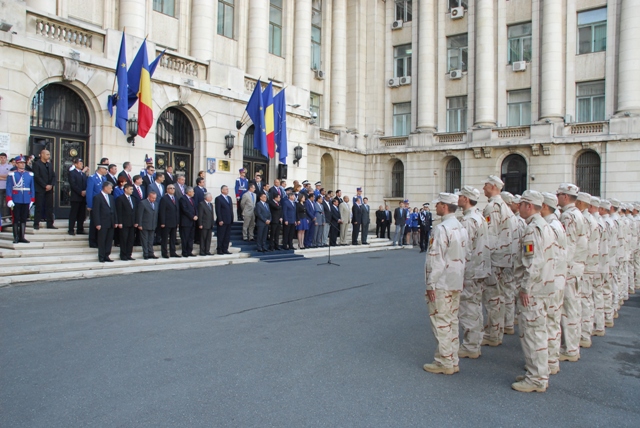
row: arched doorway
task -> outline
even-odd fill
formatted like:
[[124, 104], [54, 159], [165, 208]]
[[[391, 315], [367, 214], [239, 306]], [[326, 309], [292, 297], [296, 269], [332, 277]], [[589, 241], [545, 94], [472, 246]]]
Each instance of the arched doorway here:
[[159, 116], [156, 127], [156, 142], [155, 151], [156, 171], [162, 173], [164, 172], [167, 166], [173, 166], [174, 170], [174, 174], [184, 174], [186, 179], [186, 183], [192, 183], [193, 172], [194, 131], [190, 120], [179, 108], [169, 107]]
[[391, 197], [396, 198], [400, 198], [404, 197], [404, 166], [401, 160], [397, 160], [394, 164], [392, 168], [391, 177]]
[[461, 161], [457, 158], [451, 158], [447, 163], [445, 170], [446, 186], [445, 185], [446, 192], [451, 193], [455, 193], [460, 190], [461, 186]]
[[601, 160], [599, 155], [594, 151], [589, 150], [581, 154], [578, 158], [576, 164], [576, 184], [582, 192], [590, 193], [593, 196], [600, 196], [601, 168]]
[[90, 122], [87, 107], [79, 95], [69, 87], [59, 84], [49, 84], [38, 91], [32, 100], [31, 109], [29, 147], [29, 153], [38, 156], [41, 150], [46, 149], [51, 152], [51, 162], [57, 174], [58, 180], [54, 197], [54, 213], [57, 218], [68, 218], [70, 210], [70, 188], [68, 180], [69, 169], [76, 157], [84, 159], [87, 165], [90, 133]]
[[262, 155], [259, 150], [254, 148], [254, 124], [248, 128], [243, 141], [243, 166], [247, 172], [247, 178], [251, 181], [258, 172], [262, 177], [262, 183], [269, 183], [268, 168], [268, 158]]
[[513, 154], [506, 157], [502, 163], [501, 178], [505, 184], [504, 189], [502, 190], [515, 194], [521, 194], [527, 189], [527, 164], [524, 158], [517, 154]]
[[331, 190], [335, 191], [335, 178], [334, 161], [331, 155], [325, 152], [321, 159], [321, 175], [322, 187], [327, 190]]

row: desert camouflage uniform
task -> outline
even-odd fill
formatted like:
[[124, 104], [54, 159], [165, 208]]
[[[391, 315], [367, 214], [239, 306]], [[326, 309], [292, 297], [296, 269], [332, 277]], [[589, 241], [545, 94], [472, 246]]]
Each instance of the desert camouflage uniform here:
[[608, 274], [603, 277], [603, 294], [604, 308], [605, 324], [612, 324], [616, 310], [616, 299], [617, 289], [616, 274], [618, 266], [618, 261], [617, 254], [619, 242], [618, 240], [617, 223], [608, 213], [602, 216], [606, 226], [605, 232], [609, 250], [608, 253], [608, 264], [609, 270]]
[[626, 248], [625, 226], [617, 212], [614, 212], [611, 216], [612, 221], [613, 220], [617, 243], [616, 248], [616, 265], [612, 272], [614, 281], [613, 279], [612, 295], [614, 311], [614, 316], [615, 318], [620, 307], [620, 303], [623, 298], [623, 288], [625, 287], [623, 278], [626, 274], [624, 260], [624, 255]]
[[629, 296], [628, 291], [629, 284], [628, 283], [628, 275], [631, 246], [631, 240], [632, 236], [631, 225], [628, 218], [624, 215], [620, 215], [620, 213], [615, 213], [618, 215], [619, 221], [622, 231], [622, 236], [624, 245], [624, 249], [621, 255], [619, 251], [620, 269], [620, 280], [618, 292], [619, 305], [623, 305], [624, 301], [628, 300]]
[[544, 218], [548, 223], [554, 235], [554, 252], [555, 268], [554, 291], [549, 298], [550, 301], [547, 313], [547, 324], [549, 351], [549, 367], [551, 371], [555, 371], [559, 369], [559, 357], [561, 345], [561, 327], [563, 307], [563, 301], [564, 291], [568, 269], [567, 264], [567, 255], [566, 251], [567, 241], [565, 230], [555, 214], [550, 214]]
[[634, 216], [633, 216], [636, 227], [638, 234], [638, 239], [636, 242], [637, 246], [636, 251], [634, 255], [634, 272], [635, 276], [634, 281], [634, 286], [636, 290], [640, 290], [640, 213]]
[[546, 388], [549, 376], [549, 363], [547, 317], [547, 313], [551, 304], [549, 296], [553, 295], [555, 291], [556, 267], [554, 254], [555, 236], [551, 228], [538, 212], [527, 219], [527, 227], [522, 238], [522, 244], [515, 261], [515, 274], [520, 293], [529, 295], [529, 304], [526, 308], [519, 297], [518, 302], [519, 326], [521, 343], [525, 358], [525, 367], [527, 371], [524, 382]]
[[581, 335], [581, 319], [580, 284], [584, 272], [587, 253], [587, 247], [588, 239], [586, 222], [581, 212], [571, 203], [562, 208], [561, 220], [567, 235], [567, 252], [568, 274], [564, 292], [562, 330], [564, 341], [562, 352], [570, 356], [579, 356], [580, 352], [579, 343]]
[[509, 218], [514, 216], [511, 210], [504, 202], [500, 196], [496, 195], [489, 199], [488, 203], [483, 212], [483, 216], [487, 222], [488, 228], [487, 241], [491, 256], [491, 274], [485, 281], [485, 288], [483, 294], [483, 302], [488, 315], [484, 329], [484, 338], [495, 343], [501, 343], [504, 333], [505, 305], [505, 292], [513, 274], [513, 232]]
[[469, 239], [466, 254], [466, 261], [464, 277], [464, 287], [461, 294], [460, 301], [459, 321], [463, 332], [463, 342], [460, 349], [471, 353], [479, 353], [483, 334], [482, 294], [485, 280], [491, 273], [491, 256], [487, 244], [487, 223], [475, 208], [464, 210], [464, 216], [460, 223], [466, 229]]
[[606, 223], [597, 211], [592, 215], [596, 222], [598, 227], [596, 233], [598, 237], [598, 261], [597, 270], [593, 277], [593, 294], [594, 316], [594, 325], [592, 334], [603, 333], [605, 329], [604, 306], [604, 278], [609, 275], [608, 235]]
[[[517, 296], [517, 285], [515, 281], [515, 277], [512, 274], [509, 278], [510, 281], [506, 284], [505, 291], [505, 314], [504, 329], [507, 330], [513, 331]], [[512, 246], [512, 252], [515, 258], [521, 244], [521, 238], [526, 227], [526, 222], [518, 215], [513, 214], [509, 219], [513, 233]]]
[[584, 274], [580, 286], [581, 312], [581, 341], [590, 342], [593, 330], [594, 316], [593, 286], [594, 278], [598, 271], [599, 259], [599, 227], [595, 218], [589, 212], [586, 208], [582, 213], [586, 223], [586, 227], [588, 235], [587, 248], [587, 255]]
[[468, 236], [466, 231], [455, 217], [455, 214], [448, 214], [442, 217], [442, 222], [433, 229], [427, 254], [425, 266], [426, 280], [426, 290], [436, 290], [436, 299], [432, 303], [427, 297], [427, 302], [432, 330], [438, 344], [434, 359], [438, 364], [451, 369], [458, 365], [459, 333], [458, 314], [460, 298], [460, 293], [463, 288], [466, 248]]
[[628, 287], [627, 298], [629, 294], [635, 294], [635, 260], [638, 249], [638, 239], [639, 235], [638, 226], [636, 222], [634, 217], [627, 211], [626, 217], [628, 221], [629, 227], [631, 231], [630, 238], [630, 246], [629, 250], [628, 255], [629, 260], [627, 264], [628, 274]]

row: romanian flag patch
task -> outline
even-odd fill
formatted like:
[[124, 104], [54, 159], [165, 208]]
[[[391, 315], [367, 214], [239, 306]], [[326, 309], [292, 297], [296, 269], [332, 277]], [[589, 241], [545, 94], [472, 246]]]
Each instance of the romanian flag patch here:
[[523, 247], [525, 256], [532, 256], [534, 253], [534, 246], [533, 242], [525, 242]]
[[491, 222], [491, 218], [490, 216], [486, 216], [485, 219], [488, 224], [492, 223]]

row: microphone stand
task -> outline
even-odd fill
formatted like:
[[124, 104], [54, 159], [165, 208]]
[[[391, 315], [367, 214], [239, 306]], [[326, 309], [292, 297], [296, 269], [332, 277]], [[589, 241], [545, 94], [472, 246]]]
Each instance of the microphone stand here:
[[[318, 266], [323, 265], [331, 265], [340, 266], [340, 265], [331, 261], [331, 239], [329, 238], [328, 254], [328, 258], [327, 262], [318, 264]], [[329, 222], [330, 227], [334, 227], [333, 228], [338, 230], [339, 232], [339, 228], [337, 228]]]

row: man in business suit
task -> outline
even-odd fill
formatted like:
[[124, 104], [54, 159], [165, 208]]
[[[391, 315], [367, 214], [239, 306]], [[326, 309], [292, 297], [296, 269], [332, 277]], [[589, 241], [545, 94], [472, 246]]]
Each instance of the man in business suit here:
[[224, 184], [221, 188], [221, 194], [215, 200], [216, 221], [217, 227], [217, 254], [231, 254], [228, 250], [229, 246], [231, 226], [233, 221], [233, 208], [231, 199], [228, 195], [229, 191], [227, 186]]
[[385, 220], [383, 224], [383, 227], [381, 231], [381, 238], [384, 238], [385, 234], [386, 229], [386, 233], [387, 239], [391, 240], [390, 231], [392, 220], [390, 208], [388, 205], [385, 205], [384, 216]]
[[337, 197], [332, 200], [332, 205], [330, 221], [330, 227], [331, 225], [330, 234], [330, 246], [337, 246], [337, 239], [340, 233], [341, 229], [342, 218], [339, 207], [340, 201]]
[[108, 168], [108, 172], [106, 176], [106, 180], [112, 183], [114, 188], [118, 186], [118, 181], [116, 176], [117, 170], [117, 166], [114, 164], [109, 164]]
[[[348, 227], [351, 222], [351, 211], [348, 204], [349, 200], [349, 196], [344, 196], [344, 198], [340, 204], [339, 207], [341, 217], [340, 230], [340, 245], [347, 245], [347, 237]], [[339, 199], [338, 196], [335, 197]]]
[[101, 186], [101, 191], [94, 196], [92, 202], [92, 209], [91, 214], [97, 237], [98, 259], [101, 263], [114, 261], [109, 258], [112, 248], [114, 233], [114, 229], [119, 226], [117, 218], [117, 214], [115, 201], [111, 193], [113, 189], [112, 183], [105, 181]]
[[198, 206], [198, 217], [197, 224], [201, 234], [200, 247], [199, 256], [214, 255], [210, 252], [211, 248], [211, 244], [213, 229], [215, 223], [214, 214], [214, 210], [212, 202], [213, 201], [213, 197], [211, 193], [207, 192], [204, 196], [204, 200]]
[[178, 175], [176, 179], [175, 188], [175, 196], [177, 201], [180, 201], [182, 198], [186, 193], [186, 179], [185, 175]]
[[146, 198], [145, 188], [142, 186], [143, 179], [140, 175], [136, 175], [132, 177], [133, 184], [133, 188], [132, 197], [135, 201], [139, 203], [140, 202], [144, 199]]
[[[196, 210], [202, 201], [204, 201], [204, 196], [207, 190], [204, 186], [204, 178], [198, 177], [196, 180], [196, 185], [194, 188], [194, 201], [196, 205]], [[196, 227], [195, 231], [194, 240], [195, 244], [200, 244], [200, 229]]]
[[248, 190], [244, 192], [240, 202], [241, 211], [243, 220], [243, 240], [248, 241], [254, 240], [255, 219], [255, 215], [254, 211], [256, 202], [259, 199], [255, 193], [255, 184], [249, 184]]
[[159, 259], [155, 256], [153, 247], [156, 230], [158, 223], [158, 204], [156, 204], [157, 194], [153, 190], [149, 190], [147, 197], [136, 207], [136, 222], [140, 231], [142, 244], [143, 256], [144, 260], [151, 259]]
[[282, 227], [283, 211], [280, 194], [276, 193], [272, 199], [268, 202], [271, 213], [271, 221], [269, 231], [269, 246], [270, 250], [280, 251], [280, 238]]
[[385, 213], [383, 205], [380, 205], [378, 209], [375, 213], [376, 221], [376, 238], [380, 238], [380, 234], [382, 227], [382, 225], [385, 219]]
[[362, 205], [359, 198], [354, 198], [354, 202], [352, 208], [352, 245], [358, 245], [358, 237], [360, 232], [362, 221], [362, 215], [363, 217], [362, 209]]
[[142, 173], [141, 175], [143, 179], [143, 185], [145, 189], [154, 181], [156, 177], [155, 168], [152, 164], [147, 164], [147, 165], [144, 176]]
[[262, 178], [260, 174], [256, 173], [254, 177], [254, 180], [250, 181], [250, 185], [252, 182], [255, 186], [255, 191], [256, 195], [260, 195], [264, 191], [263, 187]]
[[84, 234], [84, 223], [86, 216], [86, 200], [85, 200], [87, 184], [87, 177], [85, 173], [89, 169], [83, 166], [83, 160], [77, 157], [74, 161], [74, 168], [69, 173], [68, 177], [70, 188], [70, 202], [71, 208], [69, 218], [68, 235]]
[[293, 249], [293, 240], [296, 232], [295, 231], [297, 218], [296, 213], [296, 195], [292, 192], [288, 194], [288, 199], [282, 203], [283, 211], [283, 249], [288, 250]]
[[264, 252], [268, 251], [267, 244], [267, 237], [268, 229], [272, 219], [270, 210], [267, 201], [267, 197], [266, 193], [262, 193], [257, 204], [256, 203], [255, 211], [257, 231], [256, 242], [258, 252]]
[[[162, 198], [166, 192], [164, 184], [163, 185], [165, 178], [164, 174], [157, 173], [155, 179], [151, 184], [146, 187], [148, 192], [152, 191], [156, 193], [156, 198], [159, 204]], [[154, 245], [161, 245], [161, 239], [162, 233], [158, 223], [158, 227], [155, 232], [154, 239]]]
[[191, 252], [193, 251], [195, 224], [198, 218], [197, 215], [197, 208], [194, 199], [194, 189], [188, 185], [185, 189], [185, 195], [179, 200], [180, 212], [180, 234], [182, 249], [182, 257], [194, 257], [196, 256]]
[[369, 245], [368, 240], [368, 236], [370, 224], [370, 208], [368, 204], [368, 198], [364, 196], [363, 200], [363, 204], [361, 206], [362, 215], [361, 232], [361, 241], [362, 245]]
[[[107, 164], [99, 164], [94, 175], [88, 177], [85, 198], [88, 211], [92, 211], [93, 207], [94, 196], [100, 194], [102, 190], [102, 183], [107, 180], [103, 177], [106, 175], [108, 166]], [[90, 217], [89, 243], [91, 248], [98, 248], [97, 237], [97, 230], [94, 223], [94, 217], [92, 214]]]
[[[175, 184], [169, 184], [166, 189], [166, 193], [161, 199], [159, 205], [158, 222], [161, 233], [161, 253], [163, 258], [176, 257], [181, 257], [176, 253], [177, 229], [179, 222], [180, 215], [179, 206], [179, 200], [175, 197], [176, 188]], [[166, 249], [169, 244], [169, 250]]]
[[280, 186], [280, 180], [275, 178], [273, 186], [269, 188], [269, 192], [268, 196], [270, 201], [274, 199], [275, 195], [279, 195], [281, 199], [280, 199], [282, 202], [282, 199], [285, 195]]
[[331, 209], [332, 203], [330, 198], [327, 194], [327, 196], [323, 196], [323, 200], [322, 205], [324, 210], [325, 224], [323, 227], [323, 238], [322, 242], [323, 246], [329, 246], [329, 235], [331, 227]]
[[311, 196], [311, 199], [315, 199], [314, 203], [316, 216], [316, 226], [315, 235], [313, 239], [312, 245], [315, 247], [323, 247], [324, 231], [326, 223], [325, 211], [324, 211], [322, 195], [318, 194], [317, 196]]
[[133, 190], [133, 186], [128, 183], [124, 185], [124, 194], [116, 198], [116, 207], [117, 217], [120, 225], [117, 231], [120, 235], [120, 259], [124, 261], [133, 260], [132, 256], [134, 240], [135, 230], [137, 226], [136, 219], [136, 203], [132, 197]]
[[118, 175], [118, 181], [121, 177], [122, 178], [126, 179], [127, 183], [133, 185], [133, 178], [131, 173], [132, 169], [131, 163], [127, 161], [123, 163], [123, 171], [121, 171]]
[[311, 196], [308, 192], [305, 202], [306, 213], [309, 224], [309, 228], [305, 234], [304, 239], [304, 248], [313, 248], [313, 240], [315, 236], [316, 224], [316, 211], [315, 202], [311, 191]]
[[403, 246], [404, 228], [405, 228], [407, 213], [407, 209], [406, 209], [403, 201], [400, 201], [398, 208], [395, 209], [394, 213], [395, 229], [395, 233], [393, 241], [393, 247], [398, 243], [398, 245]]
[[45, 149], [40, 152], [40, 158], [33, 162], [33, 175], [35, 187], [35, 200], [34, 223], [34, 229], [38, 230], [41, 217], [44, 211], [46, 215], [46, 223], [48, 229], [57, 229], [54, 225], [54, 188], [56, 181], [56, 174], [53, 165], [50, 161], [51, 155], [49, 151]]
[[173, 173], [173, 167], [171, 166], [167, 166], [164, 175], [165, 179], [163, 184], [166, 186], [170, 185], [175, 183], [175, 177]]

